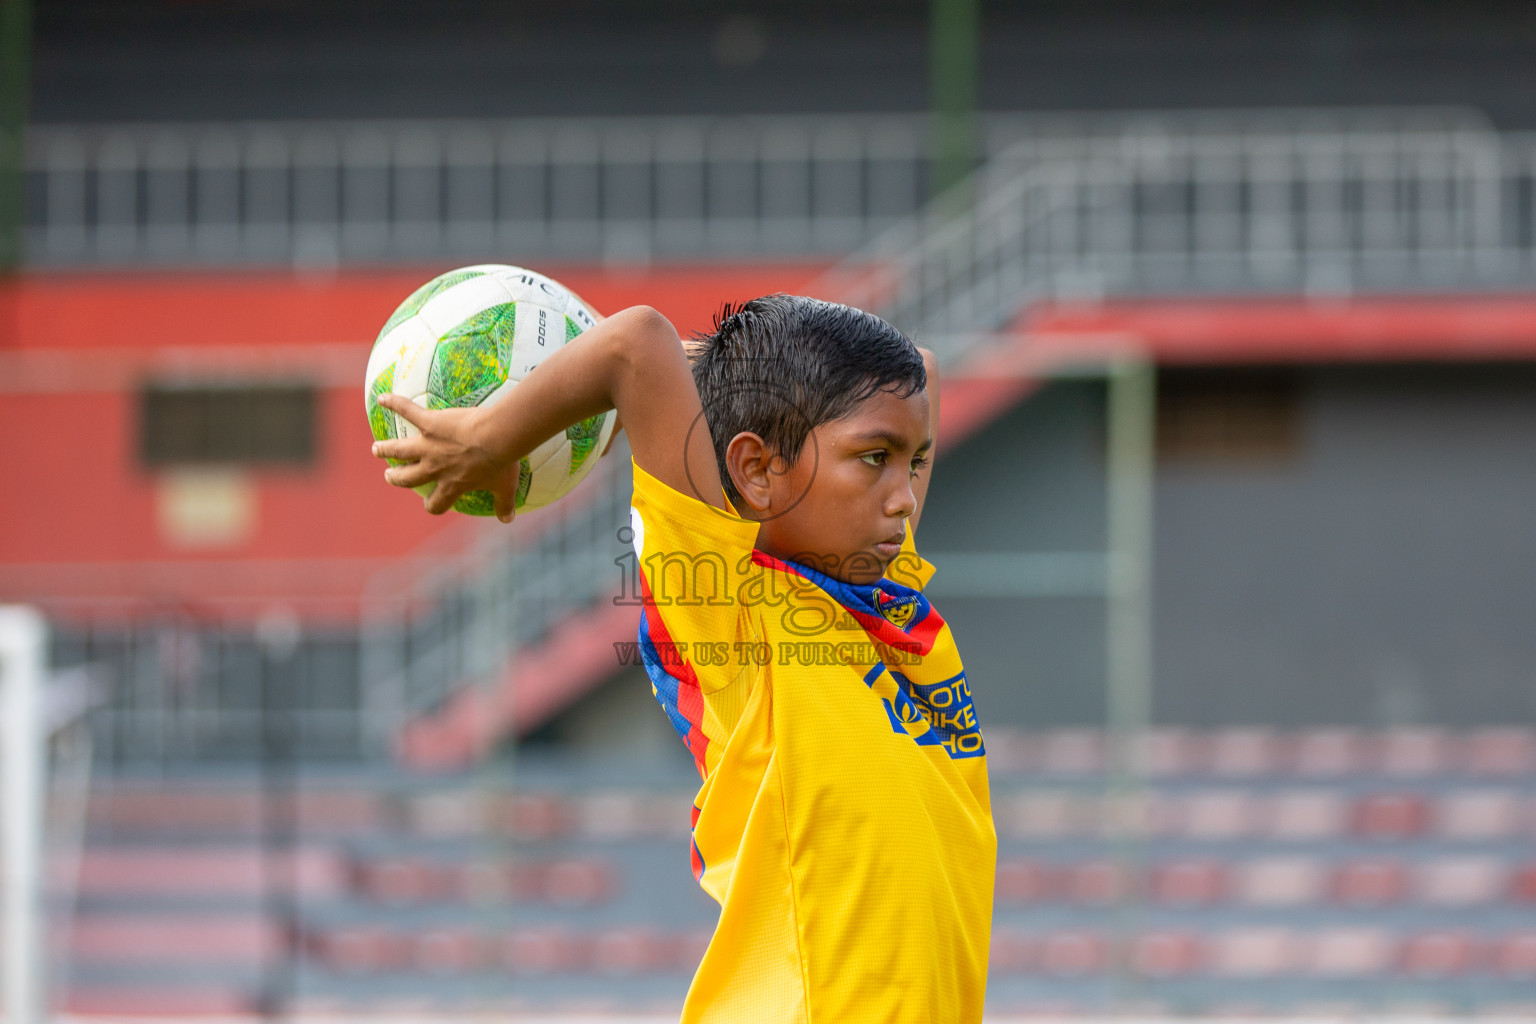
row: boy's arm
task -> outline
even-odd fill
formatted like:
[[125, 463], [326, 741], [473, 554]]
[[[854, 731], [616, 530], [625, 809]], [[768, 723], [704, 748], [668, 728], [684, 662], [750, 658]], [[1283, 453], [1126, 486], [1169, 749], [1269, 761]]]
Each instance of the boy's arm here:
[[940, 382], [937, 357], [930, 349], [918, 348], [924, 361], [927, 378], [926, 392], [929, 400], [930, 433], [933, 443], [927, 454], [928, 462], [914, 479], [912, 485], [915, 501], [914, 510], [909, 519], [909, 524], [914, 536], [934, 468], [934, 460], [937, 450], [940, 403]]
[[467, 490], [492, 490], [499, 519], [511, 521], [520, 458], [571, 424], [615, 408], [629, 436], [634, 462], [665, 484], [723, 510], [725, 506], [710, 435], [685, 351], [674, 328], [658, 311], [642, 305], [608, 317], [555, 352], [496, 403], [468, 409], [426, 410], [400, 395], [384, 395], [379, 402], [420, 429], [420, 436], [376, 442], [373, 454], [406, 463], [386, 470], [386, 481], [407, 488], [435, 481], [437, 486], [426, 503], [428, 513], [442, 514]]

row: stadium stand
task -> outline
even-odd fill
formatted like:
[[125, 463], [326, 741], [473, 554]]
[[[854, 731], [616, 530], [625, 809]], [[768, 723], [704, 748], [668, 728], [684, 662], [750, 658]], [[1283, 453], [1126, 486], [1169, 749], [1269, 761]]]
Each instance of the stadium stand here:
[[[521, 769], [518, 792], [504, 797], [474, 775], [436, 779], [344, 773], [300, 780], [296, 798], [252, 790], [249, 781], [116, 783], [93, 794], [68, 946], [69, 1006], [83, 1010], [112, 1001], [166, 1012], [258, 1006], [275, 970], [291, 970], [294, 1005], [357, 1011], [383, 1010], [412, 998], [446, 1006], [469, 978], [490, 998], [559, 1009], [606, 999], [619, 1006], [677, 1003], [712, 929], [712, 904], [694, 887], [686, 855], [691, 780], [685, 758], [669, 773], [567, 763], [570, 755], [546, 754]], [[1328, 743], [1362, 752], [1336, 773], [1319, 779], [1314, 764], [1275, 754], [1233, 776], [1226, 757], [1185, 758], [1134, 795], [1105, 793], [1097, 732], [995, 733], [1001, 760], [993, 781], [1001, 846], [992, 963], [998, 1005], [1090, 1013], [1120, 969], [1176, 1008], [1208, 1010], [1245, 1003], [1296, 1013], [1324, 998], [1370, 1008], [1429, 994], [1461, 1011], [1516, 1006], [1536, 972], [1536, 942], [1527, 921], [1536, 899], [1536, 780], [1507, 760], [1490, 780], [1488, 748], [1523, 749], [1532, 733], [1507, 729], [1438, 733], [1432, 770], [1402, 774], [1404, 748], [1425, 749], [1419, 734], [1331, 729]], [[1177, 732], [1186, 749], [1231, 750], [1251, 743], [1251, 731]], [[275, 800], [311, 824], [300, 842], [264, 831]], [[1304, 749], [1318, 733], [1274, 731], [1262, 743], [1272, 751]], [[1160, 807], [1155, 814], [1126, 815], [1127, 799]], [[198, 964], [195, 982], [178, 965]]]

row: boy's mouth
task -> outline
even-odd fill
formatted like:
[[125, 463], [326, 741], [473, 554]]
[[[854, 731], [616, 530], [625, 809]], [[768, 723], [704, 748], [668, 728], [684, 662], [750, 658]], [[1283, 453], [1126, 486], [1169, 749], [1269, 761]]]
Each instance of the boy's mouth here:
[[905, 534], [898, 533], [879, 542], [875, 546], [876, 553], [888, 560], [893, 558], [899, 553]]

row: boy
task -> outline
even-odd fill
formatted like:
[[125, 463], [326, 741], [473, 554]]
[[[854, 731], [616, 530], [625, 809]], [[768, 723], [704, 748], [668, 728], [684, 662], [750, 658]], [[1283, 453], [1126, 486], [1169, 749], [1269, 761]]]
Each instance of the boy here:
[[499, 516], [510, 521], [520, 456], [567, 425], [612, 407], [629, 433], [635, 486], [631, 520], [644, 600], [639, 640], [653, 688], [704, 778], [693, 808], [692, 863], [699, 882], [722, 906], [719, 922], [686, 999], [683, 1021], [722, 1023], [978, 1022], [982, 1012], [996, 853], [984, 751], [962, 666], [948, 627], [919, 591], [934, 570], [911, 547], [924, 495], [937, 394], [932, 358], [878, 316], [820, 300], [775, 294], [726, 311], [713, 335], [684, 346], [666, 319], [642, 306], [615, 314], [553, 354], [499, 403], [474, 409], [428, 412], [395, 395], [380, 401], [422, 430], [418, 438], [379, 442], [373, 452], [407, 462], [385, 473], [399, 487], [437, 481], [427, 510], [442, 513], [466, 489], [494, 491]]

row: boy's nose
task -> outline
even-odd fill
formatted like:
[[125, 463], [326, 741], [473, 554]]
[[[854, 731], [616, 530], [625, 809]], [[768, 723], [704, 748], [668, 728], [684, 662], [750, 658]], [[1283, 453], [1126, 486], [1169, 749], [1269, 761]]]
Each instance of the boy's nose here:
[[885, 511], [890, 516], [910, 517], [915, 510], [916, 499], [909, 479], [908, 480], [898, 486], [895, 492], [888, 499]]

